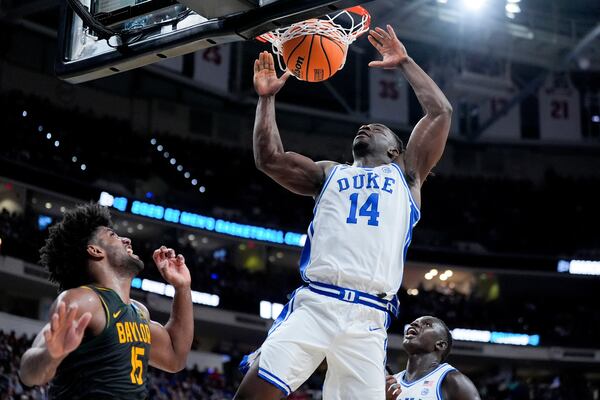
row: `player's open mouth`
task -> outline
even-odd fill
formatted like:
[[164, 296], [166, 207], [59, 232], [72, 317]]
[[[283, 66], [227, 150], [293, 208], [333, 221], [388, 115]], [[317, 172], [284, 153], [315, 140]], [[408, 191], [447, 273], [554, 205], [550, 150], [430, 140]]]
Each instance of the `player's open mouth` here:
[[414, 327], [410, 327], [406, 330], [405, 335], [406, 338], [413, 337], [414, 337], [418, 335], [418, 331]]

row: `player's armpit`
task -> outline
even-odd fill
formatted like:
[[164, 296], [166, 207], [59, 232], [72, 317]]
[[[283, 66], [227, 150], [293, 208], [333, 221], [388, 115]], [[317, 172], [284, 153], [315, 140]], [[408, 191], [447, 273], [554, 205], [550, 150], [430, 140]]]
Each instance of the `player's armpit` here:
[[457, 371], [451, 371], [444, 379], [442, 386], [443, 398], [449, 400], [481, 400], [478, 392], [475, 386], [469, 378], [463, 374]]

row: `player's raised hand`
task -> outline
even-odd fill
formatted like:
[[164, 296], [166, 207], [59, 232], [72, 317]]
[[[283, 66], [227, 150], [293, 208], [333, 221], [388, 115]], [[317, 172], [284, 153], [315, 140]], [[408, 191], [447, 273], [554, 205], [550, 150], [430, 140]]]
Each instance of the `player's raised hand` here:
[[52, 315], [49, 324], [44, 328], [43, 333], [47, 350], [50, 356], [55, 359], [61, 359], [65, 357], [79, 346], [81, 342], [86, 328], [92, 317], [91, 312], [86, 312], [76, 319], [78, 307], [75, 303], [67, 308], [64, 302], [60, 301], [57, 306], [56, 310]]
[[384, 60], [378, 61], [371, 61], [368, 65], [371, 67], [390, 69], [396, 68], [409, 58], [406, 49], [396, 36], [395, 32], [391, 26], [387, 24], [387, 31], [379, 27], [369, 31], [368, 40], [377, 50], [382, 56]]
[[393, 375], [387, 375], [386, 378], [386, 400], [396, 400], [400, 394], [401, 392], [400, 386], [397, 381]]
[[153, 252], [153, 259], [163, 278], [170, 284], [177, 289], [185, 287], [190, 287], [191, 283], [191, 276], [189, 270], [186, 265], [184, 257], [180, 254], [177, 255], [173, 249], [162, 246]]
[[279, 79], [277, 76], [274, 60], [272, 54], [267, 51], [264, 51], [259, 54], [259, 58], [254, 63], [254, 76], [253, 80], [255, 89], [259, 96], [272, 96], [278, 93], [285, 83], [291, 74], [288, 70]]

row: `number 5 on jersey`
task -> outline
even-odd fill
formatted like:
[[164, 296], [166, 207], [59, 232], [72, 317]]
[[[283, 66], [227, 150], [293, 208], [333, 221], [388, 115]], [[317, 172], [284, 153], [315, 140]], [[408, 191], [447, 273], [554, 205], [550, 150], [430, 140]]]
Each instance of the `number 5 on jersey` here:
[[[379, 197], [379, 193], [371, 193], [362, 206], [360, 207], [358, 215], [364, 217], [369, 217], [368, 225], [374, 226], [378, 226], [379, 222], [378, 221], [379, 214], [378, 207]], [[358, 223], [356, 212], [358, 204], [359, 193], [352, 193], [349, 198], [351, 205], [349, 215], [346, 221], [349, 224], [356, 224]]]
[[145, 352], [145, 348], [135, 347], [131, 347], [131, 363], [132, 369], [130, 374], [131, 380], [133, 384], [142, 385], [143, 383], [143, 361], [138, 357], [144, 356]]

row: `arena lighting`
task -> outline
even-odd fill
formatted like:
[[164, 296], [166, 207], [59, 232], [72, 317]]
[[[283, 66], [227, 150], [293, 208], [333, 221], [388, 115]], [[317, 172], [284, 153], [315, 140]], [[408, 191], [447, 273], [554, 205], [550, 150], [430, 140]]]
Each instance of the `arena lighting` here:
[[600, 276], [600, 261], [582, 260], [573, 260], [569, 261], [565, 260], [560, 260], [558, 263], [557, 270], [558, 272], [574, 274], [579, 275], [585, 275]]
[[[303, 247], [307, 238], [306, 234], [302, 234], [294, 232], [257, 226], [236, 223], [236, 222], [224, 220], [176, 209], [134, 200], [129, 210], [132, 214], [192, 227], [235, 237], [281, 244], [285, 244], [290, 246]], [[113, 207], [123, 212], [127, 211], [128, 198], [122, 197], [116, 197], [107, 192], [101, 192], [98, 204], [109, 207]]]
[[427, 280], [431, 280], [433, 277], [430, 273], [426, 273], [424, 276], [425, 279]]
[[279, 315], [283, 309], [283, 304], [277, 303], [272, 303], [268, 301], [260, 301], [260, 305], [259, 312], [260, 317], [264, 319], [276, 319]]
[[[174, 297], [175, 291], [174, 286], [148, 279], [134, 278], [131, 283], [131, 287], [144, 291], [170, 297]], [[212, 294], [191, 290], [192, 303], [216, 307], [220, 304], [220, 298], [217, 294]]]
[[451, 270], [446, 270], [444, 273], [446, 276], [451, 277], [453, 276], [453, 271]]
[[591, 122], [599, 123], [600, 121], [600, 115], [593, 115], [591, 119], [593, 121]]
[[124, 212], [126, 209], [128, 201], [125, 197], [115, 197], [106, 192], [102, 192], [99, 199], [98, 203], [103, 206], [109, 207], [113, 207], [120, 211]]
[[158, 145], [157, 147], [157, 151], [162, 151], [163, 150], [163, 146], [162, 145]]
[[463, 7], [469, 10], [473, 11], [477, 11], [481, 9], [484, 5], [486, 2], [486, 0], [462, 0]]
[[156, 145], [157, 141], [155, 138], [152, 138], [150, 141], [150, 142], [152, 145]]
[[439, 271], [436, 269], [432, 269], [429, 271], [429, 275], [431, 275], [433, 277], [437, 276], [437, 275]]
[[520, 0], [507, 0], [507, 3], [519, 3], [522, 1]]
[[46, 136], [46, 137], [49, 141], [52, 137], [52, 134], [51, 133], [47, 133]]
[[22, 113], [22, 117], [27, 117], [28, 113], [25, 109]]
[[[524, 334], [471, 329], [457, 328], [451, 330], [453, 340], [486, 343], [502, 344], [520, 346], [539, 346], [540, 342], [540, 335], [535, 334], [533, 335]], [[410, 325], [406, 324], [404, 331], [406, 331]]]
[[519, 5], [515, 3], [507, 3], [505, 7], [506, 12], [509, 13], [515, 14], [521, 12], [521, 9]]

